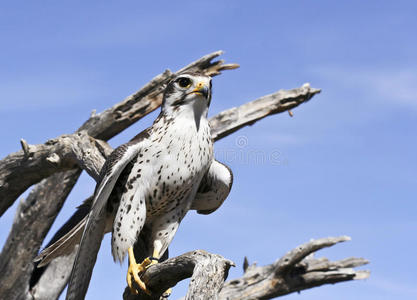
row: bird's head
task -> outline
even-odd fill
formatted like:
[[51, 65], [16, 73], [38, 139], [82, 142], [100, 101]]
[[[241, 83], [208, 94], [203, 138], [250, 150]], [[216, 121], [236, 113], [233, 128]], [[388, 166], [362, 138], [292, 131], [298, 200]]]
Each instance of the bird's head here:
[[197, 113], [206, 113], [211, 101], [211, 77], [194, 73], [184, 73], [175, 77], [167, 86], [164, 93], [162, 108], [166, 113], [178, 111], [191, 110]]

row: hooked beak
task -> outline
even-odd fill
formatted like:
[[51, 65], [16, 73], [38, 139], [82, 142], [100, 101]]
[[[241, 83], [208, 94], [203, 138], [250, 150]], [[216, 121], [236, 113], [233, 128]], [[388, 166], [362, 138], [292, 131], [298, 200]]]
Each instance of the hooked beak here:
[[209, 87], [202, 82], [199, 82], [196, 86], [196, 87], [191, 93], [199, 94], [204, 96], [207, 99], [209, 95]]

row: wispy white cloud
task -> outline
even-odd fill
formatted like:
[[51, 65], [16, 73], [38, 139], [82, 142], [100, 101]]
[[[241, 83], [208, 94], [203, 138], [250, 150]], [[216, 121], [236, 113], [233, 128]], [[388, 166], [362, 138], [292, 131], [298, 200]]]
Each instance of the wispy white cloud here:
[[391, 279], [378, 277], [377, 278], [373, 278], [367, 283], [385, 292], [395, 294], [398, 296], [417, 297], [417, 287], [415, 283], [414, 284], [396, 281]]
[[389, 73], [372, 74], [374, 75], [370, 82], [379, 94], [394, 101], [398, 101], [404, 104], [417, 108], [417, 72], [408, 70], [400, 70], [393, 74]]
[[381, 104], [392, 104], [412, 109], [417, 111], [417, 73], [416, 69], [406, 68], [354, 68], [348, 67], [346, 68], [330, 66], [331, 67], [323, 67], [315, 68], [314, 73], [323, 78], [344, 86], [352, 90], [359, 90], [371, 101], [376, 101]]

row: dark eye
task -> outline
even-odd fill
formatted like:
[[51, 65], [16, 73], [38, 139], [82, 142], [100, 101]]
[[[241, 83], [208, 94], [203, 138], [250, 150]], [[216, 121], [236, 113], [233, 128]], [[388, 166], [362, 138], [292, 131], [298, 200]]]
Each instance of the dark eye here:
[[179, 86], [179, 87], [183, 88], [187, 88], [191, 86], [191, 82], [192, 83], [190, 79], [186, 77], [182, 77], [178, 79], [177, 78], [177, 82]]

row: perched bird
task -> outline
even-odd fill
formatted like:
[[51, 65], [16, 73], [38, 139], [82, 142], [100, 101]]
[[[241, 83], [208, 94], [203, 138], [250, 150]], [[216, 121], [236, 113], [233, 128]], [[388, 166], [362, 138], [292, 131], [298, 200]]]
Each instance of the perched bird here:
[[[129, 142], [116, 148], [106, 161], [101, 172], [101, 178], [96, 188], [89, 213], [79, 222], [53, 244], [44, 250], [37, 258], [41, 266], [46, 264], [56, 257], [73, 252], [75, 245], [80, 244], [68, 286], [67, 299], [84, 299], [103, 236], [106, 232], [112, 232], [111, 244], [114, 261], [122, 262], [127, 253], [129, 260], [127, 281], [132, 293], [137, 293], [136, 284], [142, 289], [149, 292], [139, 276], [149, 265], [156, 263], [167, 249], [173, 238], [181, 221], [190, 209], [194, 209], [203, 214], [207, 214], [217, 209], [228, 195], [232, 185], [233, 177], [231, 170], [213, 158], [213, 146], [207, 114], [211, 99], [211, 77], [193, 73], [184, 73], [173, 79], [165, 89], [161, 111], [153, 125], [139, 134]], [[147, 229], [150, 253], [148, 258], [138, 265], [134, 256], [133, 247], [145, 225]]]

